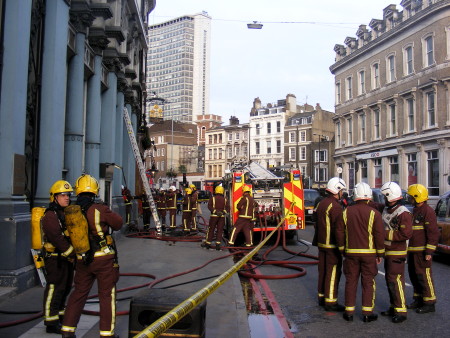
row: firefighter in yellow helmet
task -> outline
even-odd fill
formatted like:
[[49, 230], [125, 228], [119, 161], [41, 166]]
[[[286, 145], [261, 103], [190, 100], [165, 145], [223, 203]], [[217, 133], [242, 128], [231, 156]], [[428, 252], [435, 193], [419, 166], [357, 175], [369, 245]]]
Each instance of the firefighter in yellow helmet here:
[[414, 292], [413, 296], [415, 300], [407, 307], [410, 309], [415, 309], [417, 313], [422, 314], [431, 312], [435, 312], [436, 295], [432, 275], [432, 255], [436, 248], [439, 238], [439, 233], [436, 216], [434, 210], [427, 204], [428, 196], [428, 191], [426, 187], [420, 184], [414, 184], [409, 186], [407, 193], [409, 199], [414, 206], [413, 213], [413, 234], [409, 241], [407, 261], [409, 276], [413, 286]]
[[81, 255], [77, 255], [76, 273], [74, 280], [75, 287], [69, 298], [61, 331], [64, 337], [75, 337], [75, 331], [90, 290], [95, 281], [97, 281], [100, 306], [100, 320], [99, 325], [100, 337], [109, 337], [114, 336], [115, 314], [115, 296], [116, 286], [119, 276], [119, 268], [117, 260], [116, 249], [110, 232], [120, 230], [124, 221], [120, 215], [110, 210], [108, 206], [102, 203], [98, 203], [94, 200], [98, 194], [99, 188], [97, 180], [89, 175], [82, 175], [77, 180], [75, 186], [77, 197], [76, 203], [80, 206], [88, 222], [90, 250], [89, 255], [90, 259], [83, 260]]
[[251, 189], [249, 186], [245, 185], [242, 187], [243, 195], [238, 202], [237, 207], [239, 215], [237, 220], [232, 230], [231, 235], [229, 242], [230, 245], [234, 245], [237, 236], [239, 232], [243, 231], [245, 238], [245, 246], [249, 247], [253, 246], [252, 238], [253, 220], [254, 219], [255, 203], [253, 198], [250, 193]]
[[41, 221], [44, 241], [44, 259], [46, 270], [46, 274], [47, 284], [44, 293], [44, 298], [43, 302], [44, 310], [44, 321], [47, 333], [61, 333], [61, 328], [60, 318], [64, 313], [65, 301], [70, 292], [73, 280], [75, 253], [68, 234], [65, 223], [64, 210], [70, 203], [70, 197], [73, 191], [72, 187], [69, 182], [62, 180], [58, 180], [52, 186], [49, 191], [50, 197], [50, 203]]
[[185, 193], [183, 197], [182, 204], [182, 221], [183, 229], [185, 233], [189, 233], [191, 231], [192, 227], [192, 198], [191, 200], [192, 189], [190, 188], [185, 188]]
[[194, 184], [190, 184], [189, 187], [192, 191], [191, 195], [191, 211], [192, 225], [192, 229], [193, 231], [197, 231], [197, 221], [196, 217], [198, 208], [198, 191], [195, 185]]
[[208, 208], [211, 213], [210, 215], [208, 227], [205, 242], [201, 246], [208, 249], [211, 248], [211, 244], [215, 236], [215, 249], [219, 251], [221, 250], [221, 244], [225, 222], [225, 218], [226, 214], [230, 212], [230, 207], [228, 202], [224, 195], [224, 188], [220, 185], [215, 188], [213, 197], [212, 195], [208, 202]]

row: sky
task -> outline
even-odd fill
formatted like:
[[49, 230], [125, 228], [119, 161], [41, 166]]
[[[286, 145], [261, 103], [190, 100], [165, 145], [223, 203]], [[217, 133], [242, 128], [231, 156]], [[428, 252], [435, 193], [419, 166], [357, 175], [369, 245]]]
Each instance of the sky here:
[[[230, 116], [236, 116], [242, 124], [248, 121], [254, 99], [259, 97], [263, 105], [285, 98], [287, 94], [295, 94], [298, 104], [319, 104], [324, 109], [334, 112], [334, 78], [329, 69], [335, 58], [334, 44], [343, 44], [347, 36], [355, 37], [360, 24], [368, 25], [372, 19], [383, 19], [383, 9], [392, 4], [397, 5], [397, 9], [401, 10], [400, 1], [378, 0], [365, 1], [359, 0], [187, 0], [156, 0], [156, 8], [149, 14], [149, 25], [160, 23], [184, 15], [194, 14], [206, 11], [211, 18], [211, 62], [210, 85], [210, 113], [222, 116], [223, 125], [228, 125]], [[263, 24], [263, 29], [247, 29], [247, 24], [256, 21]]]

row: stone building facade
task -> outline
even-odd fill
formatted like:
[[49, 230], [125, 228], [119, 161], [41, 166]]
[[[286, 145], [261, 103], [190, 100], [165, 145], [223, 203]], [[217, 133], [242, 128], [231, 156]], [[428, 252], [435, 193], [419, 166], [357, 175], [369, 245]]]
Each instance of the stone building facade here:
[[144, 65], [147, 46], [146, 34], [148, 13], [155, 7], [155, 0], [51, 0], [0, 0], [2, 14], [1, 37], [2, 44], [0, 84], [0, 170], [3, 178], [0, 182], [0, 227], [2, 231], [0, 242], [0, 286], [10, 286], [22, 290], [35, 284], [35, 270], [30, 251], [30, 213], [32, 207], [49, 205], [49, 188], [57, 180], [65, 179], [72, 184], [84, 172], [100, 179], [101, 198], [112, 205], [113, 209], [122, 211], [121, 197], [122, 173], [114, 172], [115, 164], [122, 170], [130, 189], [134, 194], [135, 164], [123, 119], [123, 109], [127, 110], [136, 131], [143, 122]]
[[367, 182], [371, 187], [379, 188], [385, 181], [397, 181], [404, 190], [412, 183], [421, 183], [427, 187], [432, 199], [449, 190], [450, 158], [450, 101], [449, 97], [450, 77], [450, 0], [418, 1], [402, 0], [402, 11], [395, 5], [389, 5], [383, 11], [383, 19], [372, 19], [368, 26], [360, 25], [355, 37], [347, 37], [343, 45], [335, 44], [336, 62], [329, 68], [335, 77], [336, 92], [335, 141], [335, 154], [336, 170], [342, 168], [342, 176], [351, 188], [359, 181]]

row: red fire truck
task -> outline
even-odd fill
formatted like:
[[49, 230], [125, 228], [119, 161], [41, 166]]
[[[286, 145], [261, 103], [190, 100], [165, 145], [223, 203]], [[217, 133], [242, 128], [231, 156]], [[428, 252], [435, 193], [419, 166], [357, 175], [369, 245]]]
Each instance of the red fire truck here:
[[282, 227], [286, 232], [287, 238], [291, 238], [295, 235], [296, 229], [305, 229], [305, 221], [303, 195], [303, 187], [300, 170], [287, 170], [271, 171], [266, 169], [256, 162], [252, 162], [248, 164], [237, 164], [227, 175], [224, 182], [230, 203], [230, 208], [231, 212], [229, 226], [235, 223], [238, 216], [237, 206], [239, 199], [243, 196], [242, 188], [245, 184], [250, 187], [253, 198], [258, 205], [255, 217], [256, 218], [255, 225], [253, 232], [272, 231], [286, 215]]

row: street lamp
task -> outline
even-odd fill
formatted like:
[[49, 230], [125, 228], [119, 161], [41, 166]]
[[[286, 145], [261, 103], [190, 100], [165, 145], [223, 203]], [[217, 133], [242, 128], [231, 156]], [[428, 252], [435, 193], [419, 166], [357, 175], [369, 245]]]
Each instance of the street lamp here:
[[263, 25], [263, 24], [256, 22], [258, 21], [253, 21], [253, 23], [248, 23], [247, 25], [248, 29], [262, 29]]

